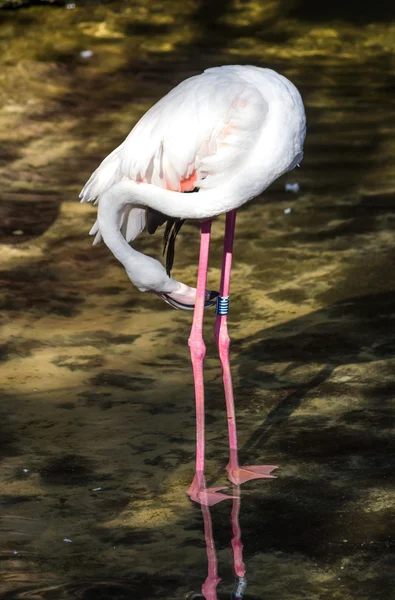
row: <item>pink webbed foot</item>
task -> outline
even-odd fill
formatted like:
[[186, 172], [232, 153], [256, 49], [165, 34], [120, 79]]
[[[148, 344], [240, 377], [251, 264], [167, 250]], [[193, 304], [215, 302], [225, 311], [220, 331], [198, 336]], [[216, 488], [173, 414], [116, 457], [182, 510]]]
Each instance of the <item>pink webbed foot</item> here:
[[195, 474], [195, 476], [190, 487], [186, 492], [193, 501], [206, 506], [213, 506], [225, 500], [231, 499], [235, 497], [235, 496], [219, 493], [223, 490], [227, 488], [225, 487], [206, 488], [204, 478], [200, 477], [199, 475]]
[[226, 468], [228, 472], [228, 477], [231, 482], [236, 485], [240, 485], [248, 481], [255, 479], [272, 479], [277, 477], [271, 474], [278, 467], [271, 465], [265, 465], [247, 466], [241, 467], [237, 466], [232, 468], [229, 464]]

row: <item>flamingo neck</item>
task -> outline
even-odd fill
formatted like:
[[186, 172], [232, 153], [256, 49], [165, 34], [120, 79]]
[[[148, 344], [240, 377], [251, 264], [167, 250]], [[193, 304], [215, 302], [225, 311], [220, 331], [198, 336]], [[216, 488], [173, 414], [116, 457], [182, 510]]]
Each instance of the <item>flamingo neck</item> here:
[[100, 196], [99, 205], [99, 212], [103, 203], [107, 206], [113, 205], [117, 207], [117, 213], [121, 212], [127, 205], [135, 207], [148, 207], [174, 218], [191, 219], [205, 219], [212, 218], [230, 210], [236, 204], [235, 209], [249, 199], [239, 198], [232, 186], [228, 184], [209, 190], [202, 190], [197, 194], [186, 194], [164, 189], [151, 184], [143, 183], [138, 183], [132, 180], [124, 179], [114, 185]]
[[98, 209], [98, 221], [101, 234], [105, 243], [114, 255], [124, 267], [131, 282], [141, 291], [154, 291], [158, 293], [171, 293], [187, 287], [167, 275], [166, 271], [160, 262], [137, 251], [128, 244], [121, 233], [119, 225], [122, 212], [128, 202], [125, 202], [125, 196], [119, 196], [114, 188], [113, 188], [103, 194], [100, 198]]

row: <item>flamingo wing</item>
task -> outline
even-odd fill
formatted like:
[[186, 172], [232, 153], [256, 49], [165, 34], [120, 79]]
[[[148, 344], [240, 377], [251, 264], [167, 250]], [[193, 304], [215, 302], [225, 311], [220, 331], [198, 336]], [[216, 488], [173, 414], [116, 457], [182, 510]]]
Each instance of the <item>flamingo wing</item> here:
[[[93, 174], [81, 192], [82, 202], [97, 200], [104, 191], [123, 178], [128, 178], [178, 192], [191, 191], [196, 188], [207, 189], [221, 185], [243, 169], [243, 164], [259, 139], [262, 123], [268, 111], [268, 106], [260, 91], [248, 77], [248, 67], [221, 67], [206, 70], [203, 74], [185, 80], [160, 100], [142, 117], [122, 144], [107, 157]], [[129, 228], [126, 240], [134, 239], [145, 227], [144, 209], [132, 208], [128, 216], [123, 216], [123, 222], [119, 223], [121, 229]], [[91, 232], [100, 235], [94, 225]]]
[[197, 187], [201, 189], [215, 187], [228, 180], [238, 171], [258, 140], [263, 119], [267, 110], [266, 102], [257, 88], [244, 80], [234, 70], [213, 69], [184, 81], [163, 98], [145, 114], [125, 140], [120, 159], [120, 166], [122, 174], [136, 181], [142, 181], [176, 191], [190, 191]]

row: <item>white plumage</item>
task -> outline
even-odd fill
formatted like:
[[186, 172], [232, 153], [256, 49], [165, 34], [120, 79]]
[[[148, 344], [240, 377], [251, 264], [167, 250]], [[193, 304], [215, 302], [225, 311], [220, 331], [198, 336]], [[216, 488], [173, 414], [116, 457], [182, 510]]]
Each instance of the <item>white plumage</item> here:
[[[134, 239], [145, 227], [146, 207], [150, 207], [166, 215], [183, 218], [207, 218], [236, 208], [268, 187], [278, 176], [294, 167], [302, 158], [305, 133], [305, 117], [303, 104], [298, 91], [290, 81], [271, 70], [250, 66], [225, 66], [210, 69], [181, 83], [160, 100], [142, 117], [122, 144], [107, 157], [95, 171], [81, 192], [81, 202], [97, 201], [99, 205], [98, 218], [90, 233], [95, 235], [95, 244], [103, 234], [105, 242], [124, 265], [131, 280], [142, 290], [151, 290], [158, 293], [169, 292], [193, 294], [193, 288], [180, 284], [170, 277], [164, 278], [160, 262], [154, 267], [151, 259], [146, 263], [136, 259], [138, 253], [124, 243]], [[139, 269], [156, 270], [157, 280], [147, 274], [147, 282]], [[199, 194], [186, 195], [179, 193], [199, 187]]]

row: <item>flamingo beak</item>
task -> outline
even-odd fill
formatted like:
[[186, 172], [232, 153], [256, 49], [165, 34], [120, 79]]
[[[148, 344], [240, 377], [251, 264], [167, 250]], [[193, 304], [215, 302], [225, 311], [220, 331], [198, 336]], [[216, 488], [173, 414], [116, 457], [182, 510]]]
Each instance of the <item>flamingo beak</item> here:
[[[192, 304], [184, 304], [173, 299], [166, 294], [161, 294], [160, 297], [168, 304], [174, 308], [180, 310], [184, 310], [193, 311], [196, 305]], [[219, 293], [215, 291], [206, 291], [205, 308], [216, 305], [216, 299], [219, 295]]]

